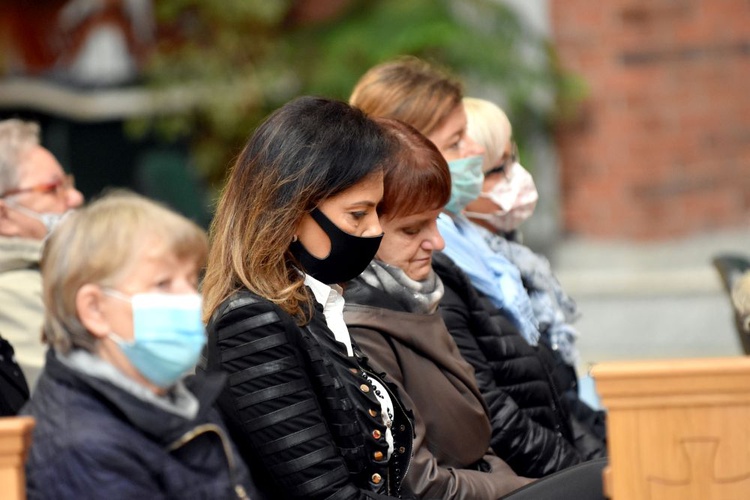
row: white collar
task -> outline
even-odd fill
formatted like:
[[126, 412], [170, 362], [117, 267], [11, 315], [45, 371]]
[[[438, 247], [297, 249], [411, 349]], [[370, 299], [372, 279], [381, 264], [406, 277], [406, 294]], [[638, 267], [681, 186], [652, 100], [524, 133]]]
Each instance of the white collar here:
[[343, 290], [339, 285], [329, 285], [325, 284], [308, 274], [305, 274], [304, 284], [312, 290], [317, 302], [325, 306], [330, 301], [335, 300], [336, 296], [342, 296]]
[[337, 285], [327, 285], [314, 278], [308, 274], [305, 274], [304, 282], [312, 291], [317, 302], [323, 306], [323, 311], [327, 325], [333, 334], [335, 339], [346, 347], [348, 356], [353, 356], [353, 349], [350, 335], [343, 318], [344, 300], [343, 295], [343, 289]]

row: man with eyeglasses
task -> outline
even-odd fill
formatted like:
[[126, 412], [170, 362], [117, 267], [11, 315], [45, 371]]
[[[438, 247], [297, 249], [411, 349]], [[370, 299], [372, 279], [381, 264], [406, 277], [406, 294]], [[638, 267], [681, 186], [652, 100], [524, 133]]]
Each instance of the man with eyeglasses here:
[[49, 151], [40, 145], [38, 124], [15, 119], [0, 120], [0, 336], [13, 344], [18, 360], [32, 385], [43, 365], [46, 348], [41, 341], [41, 330], [43, 319], [43, 307], [41, 293], [41, 278], [38, 267], [43, 243], [46, 236], [66, 213], [82, 204], [83, 196], [73, 185], [71, 176], [66, 175], [59, 163]]

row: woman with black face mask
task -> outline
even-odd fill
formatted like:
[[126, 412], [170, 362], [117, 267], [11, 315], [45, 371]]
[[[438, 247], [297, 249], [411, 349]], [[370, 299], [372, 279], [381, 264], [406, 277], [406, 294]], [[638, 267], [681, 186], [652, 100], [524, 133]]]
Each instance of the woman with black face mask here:
[[377, 252], [382, 235], [376, 208], [383, 195], [383, 167], [396, 149], [389, 135], [361, 112], [341, 102], [304, 96], [291, 102], [270, 116], [249, 140], [233, 168], [223, 191], [211, 229], [211, 248], [203, 289], [209, 338], [203, 370], [228, 372], [230, 382], [218, 402], [240, 451], [270, 498], [340, 499], [402, 497], [401, 482], [409, 466], [413, 433], [411, 418], [385, 376], [372, 371], [344, 324], [342, 291], [337, 285], [358, 276]]

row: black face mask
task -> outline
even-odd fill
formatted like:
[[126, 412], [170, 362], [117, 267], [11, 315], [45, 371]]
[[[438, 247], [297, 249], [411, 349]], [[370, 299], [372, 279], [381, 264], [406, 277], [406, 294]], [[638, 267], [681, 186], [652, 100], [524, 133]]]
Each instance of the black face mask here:
[[290, 249], [291, 253], [297, 258], [302, 267], [304, 272], [325, 284], [333, 284], [346, 282], [358, 276], [372, 260], [377, 252], [383, 235], [372, 237], [360, 237], [349, 234], [339, 228], [316, 207], [309, 213], [327, 235], [331, 243], [330, 253], [325, 258], [320, 259], [310, 254], [300, 241], [291, 242]]

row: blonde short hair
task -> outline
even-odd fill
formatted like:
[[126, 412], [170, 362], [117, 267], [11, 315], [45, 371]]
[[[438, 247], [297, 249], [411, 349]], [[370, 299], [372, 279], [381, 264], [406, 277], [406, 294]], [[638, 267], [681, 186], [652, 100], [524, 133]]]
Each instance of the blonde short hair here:
[[204, 266], [208, 251], [207, 237], [202, 229], [190, 220], [155, 202], [126, 191], [114, 191], [69, 215], [53, 232], [44, 247], [41, 263], [45, 312], [44, 333], [47, 340], [57, 351], [65, 353], [74, 347], [94, 351], [95, 339], [80, 322], [76, 309], [76, 296], [79, 289], [86, 284], [113, 286], [130, 264], [141, 255], [140, 249], [155, 246], [166, 255], [173, 254], [179, 259], [193, 260], [199, 268]]
[[0, 193], [4, 193], [9, 190], [17, 187], [19, 179], [19, 165], [23, 154], [33, 147], [39, 145], [40, 130], [38, 124], [17, 119], [0, 120]]
[[461, 102], [463, 91], [461, 83], [442, 68], [410, 56], [404, 56], [394, 60], [380, 64], [370, 69], [362, 76], [353, 89], [349, 102], [371, 116], [397, 119], [413, 127], [427, 137], [440, 127]]
[[512, 129], [509, 119], [502, 109], [490, 101], [476, 98], [465, 97], [463, 101], [467, 119], [467, 134], [485, 150], [483, 166], [483, 171], [486, 172], [496, 166], [498, 161], [503, 155], [512, 136]]

